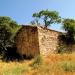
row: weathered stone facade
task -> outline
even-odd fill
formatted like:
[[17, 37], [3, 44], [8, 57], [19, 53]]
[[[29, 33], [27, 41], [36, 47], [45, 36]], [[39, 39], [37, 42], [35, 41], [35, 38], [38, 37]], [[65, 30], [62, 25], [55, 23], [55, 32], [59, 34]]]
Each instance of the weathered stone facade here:
[[23, 26], [19, 31], [17, 34], [16, 38], [16, 42], [17, 52], [22, 55], [27, 57], [31, 56], [34, 57], [35, 55], [40, 54], [39, 47], [38, 34], [38, 33], [37, 29], [38, 31], [37, 27], [25, 26]]
[[22, 26], [22, 27], [18, 32], [16, 36], [16, 42], [17, 52], [24, 56], [29, 57], [33, 57], [39, 54], [43, 55], [47, 55], [53, 53], [55, 53], [59, 51], [71, 51], [71, 52], [75, 51], [75, 44], [69, 44], [63, 43], [66, 41], [62, 41], [60, 37], [59, 38], [60, 33], [62, 36], [62, 33], [52, 30], [44, 28], [40, 26]]
[[43, 27], [38, 27], [38, 31], [39, 41], [39, 46], [40, 54], [47, 55], [51, 53], [55, 53], [57, 49], [58, 45], [58, 41], [59, 41], [58, 37], [60, 33], [56, 31], [48, 29], [42, 28]]
[[42, 28], [44, 27], [36, 26], [23, 26], [19, 31], [17, 34], [16, 39], [16, 43], [17, 51], [21, 54], [27, 56], [33, 56], [33, 57], [39, 54], [46, 55], [50, 54], [51, 53], [55, 53], [57, 49], [58, 43], [58, 37], [60, 33], [56, 31], [48, 29]]

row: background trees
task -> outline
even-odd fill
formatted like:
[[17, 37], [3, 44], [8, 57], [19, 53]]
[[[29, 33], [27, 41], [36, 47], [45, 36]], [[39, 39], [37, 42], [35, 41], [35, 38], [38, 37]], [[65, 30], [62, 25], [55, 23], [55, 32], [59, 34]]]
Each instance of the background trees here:
[[75, 20], [73, 19], [64, 19], [63, 22], [63, 28], [65, 29], [66, 33], [66, 38], [68, 39], [68, 43], [70, 40], [70, 42], [74, 42], [75, 40]]
[[7, 50], [7, 47], [12, 47], [14, 44], [14, 38], [15, 34], [20, 27], [19, 26], [16, 22], [9, 17], [0, 17], [0, 51], [3, 50], [1, 51], [6, 50]]
[[35, 22], [33, 20], [33, 23], [36, 23], [38, 26], [40, 18], [42, 21], [43, 19], [44, 25], [45, 29], [46, 28], [50, 25], [54, 23], [60, 23], [61, 21], [61, 17], [60, 17], [58, 12], [56, 11], [43, 10], [37, 13], [34, 13], [33, 16], [35, 19], [34, 18]]
[[[7, 47], [13, 47], [14, 44], [15, 46], [14, 36], [15, 38], [16, 33], [19, 29], [21, 26], [16, 23], [17, 22], [13, 20], [9, 17], [4, 17], [6, 16], [2, 17], [0, 15], [0, 51], [3, 50], [7, 50]], [[35, 24], [39, 25], [39, 22], [43, 21], [44, 25], [45, 29], [46, 28], [50, 25], [56, 23], [60, 23], [61, 21], [61, 17], [60, 17], [58, 12], [54, 11], [44, 10], [39, 11], [41, 12], [35, 13], [34, 14], [33, 13], [34, 21], [32, 21], [32, 25], [33, 24], [37, 23]], [[71, 42], [74, 42], [75, 40], [75, 20], [73, 19], [63, 19], [62, 23], [63, 27], [63, 29], [66, 31], [65, 36], [65, 40], [66, 38], [69, 43]]]
[[63, 19], [60, 17], [58, 12], [56, 11], [42, 10], [36, 13], [32, 13], [34, 14], [32, 15], [34, 19], [34, 20], [30, 23], [38, 25], [42, 23], [38, 23], [42, 21], [43, 21], [44, 25], [45, 29], [46, 28], [52, 24], [58, 23], [62, 23], [62, 28], [66, 31], [65, 36], [66, 34], [65, 38], [67, 41], [68, 42], [74, 42], [75, 38], [75, 20], [73, 19], [68, 19], [70, 18], [64, 19]]

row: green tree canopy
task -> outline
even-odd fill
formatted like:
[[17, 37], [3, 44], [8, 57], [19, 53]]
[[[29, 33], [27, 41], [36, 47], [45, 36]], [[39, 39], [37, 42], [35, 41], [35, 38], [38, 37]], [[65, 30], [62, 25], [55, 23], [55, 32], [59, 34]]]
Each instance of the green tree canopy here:
[[37, 13], [34, 13], [33, 16], [35, 19], [35, 23], [38, 24], [40, 23], [38, 22], [40, 18], [41, 19], [42, 19], [46, 28], [50, 25], [54, 23], [60, 23], [61, 21], [61, 17], [60, 17], [58, 12], [54, 11], [44, 10], [41, 11]]
[[75, 39], [75, 20], [71, 19], [64, 19], [63, 22], [63, 27], [67, 33], [68, 34], [66, 34], [69, 39], [69, 40], [74, 41]]
[[18, 24], [13, 20], [9, 17], [4, 17], [6, 16], [2, 17], [4, 16], [0, 16], [0, 50], [7, 50], [7, 47], [11, 47], [14, 43], [14, 38], [15, 34], [19, 28]]

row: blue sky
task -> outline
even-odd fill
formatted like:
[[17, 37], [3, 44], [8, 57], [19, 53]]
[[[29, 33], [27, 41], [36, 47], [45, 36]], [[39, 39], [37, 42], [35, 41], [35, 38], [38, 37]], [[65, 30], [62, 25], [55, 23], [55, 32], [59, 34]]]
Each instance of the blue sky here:
[[[8, 16], [15, 20], [20, 24], [28, 24], [32, 19], [32, 14], [35, 12], [37, 12], [43, 9], [55, 10], [59, 12], [60, 16], [63, 18], [71, 18], [75, 19], [75, 0], [0, 0], [0, 16]], [[50, 28], [52, 28], [57, 30], [61, 30], [60, 27], [60, 25], [55, 25]]]

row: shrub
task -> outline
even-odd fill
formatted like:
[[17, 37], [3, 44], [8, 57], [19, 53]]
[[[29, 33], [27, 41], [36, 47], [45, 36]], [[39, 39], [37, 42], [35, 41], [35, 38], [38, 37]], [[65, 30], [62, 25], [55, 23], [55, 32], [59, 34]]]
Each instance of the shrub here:
[[71, 62], [66, 61], [68, 62], [63, 62], [61, 66], [64, 71], [66, 71], [75, 72], [75, 63]]
[[32, 67], [37, 68], [42, 65], [43, 61], [42, 57], [39, 55], [35, 57], [34, 60], [31, 65]]

